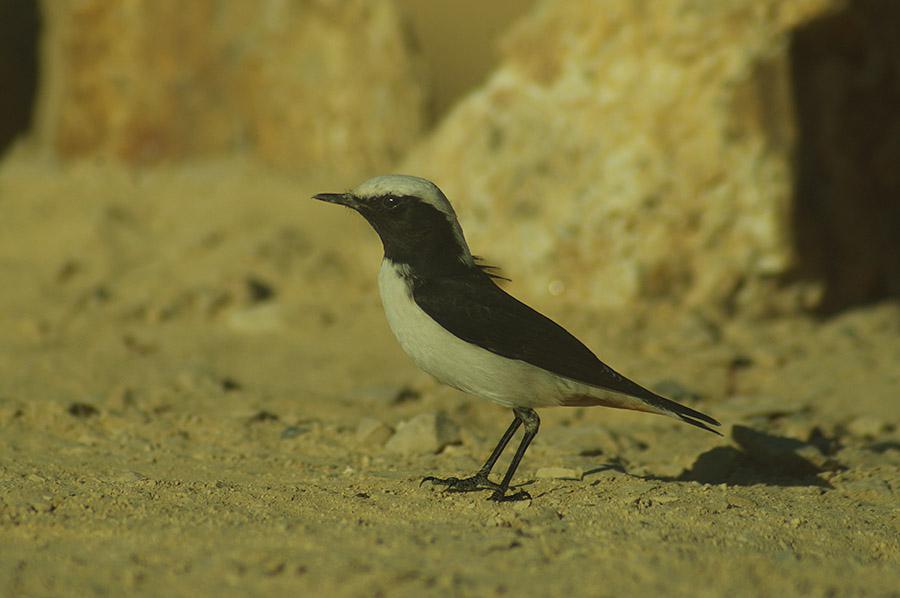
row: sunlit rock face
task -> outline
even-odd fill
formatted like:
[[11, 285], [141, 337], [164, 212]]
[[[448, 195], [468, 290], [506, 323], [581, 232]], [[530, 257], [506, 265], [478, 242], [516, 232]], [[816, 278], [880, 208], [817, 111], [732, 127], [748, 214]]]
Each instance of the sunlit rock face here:
[[47, 0], [44, 4], [44, 50], [38, 137], [63, 158], [94, 156], [112, 157], [133, 164], [147, 164], [245, 149], [272, 164], [301, 171], [328, 170], [350, 178], [378, 172], [396, 161], [422, 130], [425, 96], [409, 42], [393, 4], [387, 1], [355, 0], [344, 2], [220, 2], [212, 0], [138, 0], [127, 2], [100, 0]]
[[791, 224], [798, 131], [791, 71], [791, 40], [797, 29], [842, 7], [838, 0], [697, 2], [690, 0], [544, 2], [505, 37], [503, 64], [483, 87], [460, 104], [431, 137], [413, 152], [403, 169], [434, 179], [455, 203], [474, 250], [504, 264], [519, 287], [528, 286], [532, 296], [559, 294], [600, 307], [621, 307], [639, 300], [670, 300], [684, 305], [713, 304], [730, 310], [750, 305], [764, 310], [781, 300], [817, 302], [816, 291], [786, 298], [770, 291], [797, 266]]

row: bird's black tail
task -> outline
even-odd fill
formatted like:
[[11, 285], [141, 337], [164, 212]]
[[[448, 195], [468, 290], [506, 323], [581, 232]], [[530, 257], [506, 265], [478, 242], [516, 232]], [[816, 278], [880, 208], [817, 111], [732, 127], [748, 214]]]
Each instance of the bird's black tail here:
[[635, 396], [668, 415], [676, 417], [686, 423], [720, 436], [723, 436], [720, 432], [712, 428], [708, 424], [720, 427], [720, 422], [713, 418], [703, 413], [680, 404], [641, 387], [644, 392], [639, 396]]
[[680, 419], [684, 422], [717, 435], [722, 436], [720, 432], [710, 427], [710, 425], [717, 426], [722, 425], [717, 420], [703, 413], [666, 398], [614, 372], [616, 377], [615, 384], [606, 384], [607, 388], [630, 396], [640, 400], [654, 412]]

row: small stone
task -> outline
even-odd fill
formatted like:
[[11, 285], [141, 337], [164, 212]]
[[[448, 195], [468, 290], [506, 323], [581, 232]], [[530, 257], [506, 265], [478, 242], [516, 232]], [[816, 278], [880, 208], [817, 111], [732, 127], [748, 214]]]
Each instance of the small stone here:
[[536, 479], [551, 479], [574, 480], [581, 480], [583, 477], [583, 473], [581, 469], [561, 467], [544, 467], [538, 469], [535, 474]]
[[730, 495], [725, 498], [729, 506], [735, 508], [742, 508], [751, 509], [758, 508], [758, 504], [754, 501], [744, 496], [736, 495]]
[[386, 442], [385, 449], [391, 452], [405, 454], [436, 454], [450, 444], [457, 444], [461, 442], [459, 427], [443, 412], [421, 414], [399, 424], [395, 434]]
[[70, 404], [67, 410], [70, 415], [81, 418], [88, 418], [96, 415], [100, 412], [93, 406], [86, 403], [75, 402]]
[[247, 422], [251, 424], [256, 423], [271, 422], [275, 422], [279, 421], [279, 416], [271, 412], [265, 410], [261, 410], [248, 418]]
[[399, 404], [419, 400], [421, 397], [421, 393], [415, 389], [405, 386], [398, 390], [392, 401], [395, 404]]
[[360, 446], [369, 447], [381, 447], [390, 439], [394, 432], [392, 428], [383, 422], [374, 418], [367, 417], [360, 420], [356, 430], [356, 440]]
[[308, 432], [312, 429], [309, 425], [293, 425], [287, 427], [282, 431], [281, 436], [282, 439], [292, 439]]
[[252, 334], [270, 332], [281, 329], [283, 325], [283, 319], [281, 310], [278, 304], [271, 302], [266, 302], [235, 310], [230, 313], [227, 320], [227, 325], [236, 332]]
[[225, 377], [220, 380], [220, 384], [223, 391], [227, 392], [238, 391], [242, 389], [242, 385], [234, 379], [229, 377]]
[[249, 277], [244, 282], [247, 302], [251, 304], [260, 303], [270, 300], [277, 294], [272, 284], [255, 277]]

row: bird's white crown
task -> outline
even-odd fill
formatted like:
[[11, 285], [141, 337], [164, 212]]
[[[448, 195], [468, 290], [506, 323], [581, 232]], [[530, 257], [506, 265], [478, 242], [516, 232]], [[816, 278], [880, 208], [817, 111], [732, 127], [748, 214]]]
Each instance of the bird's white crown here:
[[453, 230], [454, 235], [463, 250], [462, 261], [471, 262], [472, 258], [454, 209], [445, 195], [433, 182], [423, 178], [409, 175], [392, 174], [378, 176], [367, 180], [351, 190], [351, 194], [362, 201], [373, 198], [389, 195], [400, 197], [413, 197], [433, 207], [445, 215]]

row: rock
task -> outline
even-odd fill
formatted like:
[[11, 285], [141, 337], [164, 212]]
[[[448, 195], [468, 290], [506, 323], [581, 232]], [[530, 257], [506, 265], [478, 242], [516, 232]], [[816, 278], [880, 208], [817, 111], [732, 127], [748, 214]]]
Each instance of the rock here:
[[367, 417], [360, 420], [356, 430], [356, 439], [358, 444], [363, 447], [382, 447], [394, 433], [391, 427], [377, 419]]
[[[666, 0], [649, 4], [632, 0], [592, 1], [542, 2], [505, 38], [503, 63], [482, 88], [465, 99], [406, 161], [402, 170], [433, 178], [455, 204], [473, 248], [488, 254], [535, 300], [564, 292], [571, 302], [587, 301], [594, 307], [619, 308], [640, 299], [677, 298], [677, 302], [765, 310], [785, 307], [789, 297], [772, 292], [773, 282], [799, 265], [792, 234], [799, 119], [793, 97], [792, 41], [799, 30], [847, 5], [841, 0], [733, 0], [725, 3]], [[843, 15], [836, 28], [853, 27], [859, 14]], [[868, 24], [878, 19], [862, 15]], [[815, 302], [815, 293], [803, 295]]]
[[385, 446], [386, 451], [410, 455], [415, 454], [434, 454], [439, 452], [445, 447], [451, 444], [457, 444], [461, 442], [459, 427], [443, 412], [421, 414], [399, 424], [394, 435], [387, 442]]
[[748, 509], [759, 509], [759, 503], [748, 497], [743, 495], [729, 494], [726, 498], [729, 507]]
[[303, 423], [305, 424], [292, 425], [285, 427], [282, 431], [280, 437], [284, 440], [289, 440], [310, 432], [315, 428], [311, 423]]
[[283, 311], [278, 303], [264, 303], [255, 306], [237, 309], [229, 312], [226, 320], [229, 328], [236, 332], [250, 334], [261, 334], [275, 331], [283, 328]]
[[538, 479], [550, 479], [573, 480], [580, 480], [583, 478], [583, 474], [582, 470], [574, 468], [558, 467], [543, 467], [536, 470], [535, 477]]
[[413, 54], [392, 1], [352, 0], [345, 2], [242, 2], [147, 0], [120, 3], [103, 0], [46, 0], [43, 4], [43, 53], [41, 95], [36, 122], [38, 141], [65, 158], [100, 156], [117, 158], [134, 165], [247, 149], [267, 162], [297, 171], [325, 171], [352, 178], [389, 167], [416, 138], [424, 121], [425, 103]]

